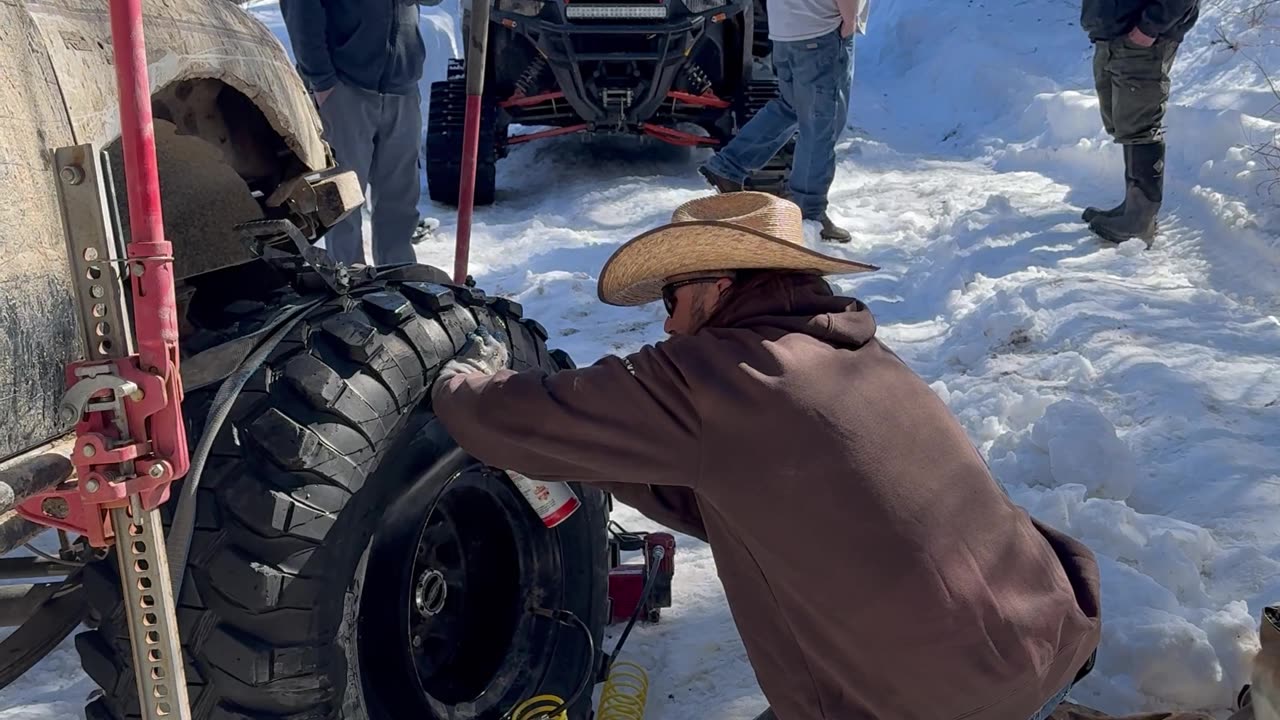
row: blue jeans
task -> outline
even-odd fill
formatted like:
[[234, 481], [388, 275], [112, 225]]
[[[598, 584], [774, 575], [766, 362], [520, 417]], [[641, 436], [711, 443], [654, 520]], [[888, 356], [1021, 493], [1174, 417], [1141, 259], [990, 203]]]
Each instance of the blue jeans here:
[[827, 209], [827, 195], [835, 174], [835, 145], [847, 121], [853, 72], [854, 36], [842, 39], [838, 30], [812, 40], [773, 43], [773, 61], [781, 95], [770, 102], [744, 126], [736, 137], [705, 164], [709, 171], [738, 183], [743, 182], [750, 173], [761, 169], [798, 133], [790, 181], [791, 195], [806, 219], [819, 219]]
[[1030, 720], [1045, 720], [1050, 717], [1057, 708], [1065, 699], [1073, 685], [1069, 684], [1055, 694]]

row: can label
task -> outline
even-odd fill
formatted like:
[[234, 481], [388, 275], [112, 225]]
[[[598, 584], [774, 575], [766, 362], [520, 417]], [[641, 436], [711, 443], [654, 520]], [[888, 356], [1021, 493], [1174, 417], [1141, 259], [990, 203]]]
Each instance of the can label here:
[[572, 516], [582, 504], [572, 489], [565, 483], [536, 481], [508, 469], [507, 474], [516, 487], [547, 528], [554, 528]]

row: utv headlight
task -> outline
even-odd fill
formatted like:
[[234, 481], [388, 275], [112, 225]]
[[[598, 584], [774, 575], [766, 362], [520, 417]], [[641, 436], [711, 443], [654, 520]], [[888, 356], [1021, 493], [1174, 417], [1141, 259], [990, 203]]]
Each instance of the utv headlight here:
[[644, 20], [665, 19], [667, 15], [667, 7], [663, 4], [631, 5], [609, 4], [592, 4], [580, 2], [571, 2], [565, 5], [565, 14], [568, 19], [605, 20]]
[[539, 15], [543, 8], [544, 4], [543, 0], [497, 0], [496, 6], [500, 11], [509, 12], [529, 17], [535, 17]]
[[729, 3], [725, 0], [683, 0], [686, 7], [691, 13], [701, 13], [722, 7]]

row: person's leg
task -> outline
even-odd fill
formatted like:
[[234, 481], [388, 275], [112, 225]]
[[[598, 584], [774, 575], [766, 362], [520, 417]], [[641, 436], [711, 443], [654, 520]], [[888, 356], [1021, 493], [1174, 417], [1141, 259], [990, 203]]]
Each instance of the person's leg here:
[[418, 90], [405, 95], [383, 95], [377, 141], [370, 170], [373, 255], [375, 266], [417, 261], [412, 244], [419, 218], [418, 205], [421, 195], [421, 179], [418, 162], [422, 123]]
[[1091, 229], [1106, 239], [1119, 242], [1139, 236], [1150, 245], [1156, 232], [1156, 218], [1163, 200], [1164, 166], [1165, 162], [1164, 123], [1170, 88], [1170, 73], [1179, 43], [1161, 40], [1149, 48], [1141, 48], [1125, 38], [1112, 41], [1110, 69], [1115, 79], [1112, 112], [1116, 141], [1129, 147], [1127, 157], [1129, 161], [1127, 190], [1124, 210], [1118, 215], [1095, 217], [1090, 224]]
[[[324, 137], [332, 148], [338, 167], [355, 171], [363, 193], [368, 185], [378, 121], [377, 95], [340, 83], [320, 106], [318, 111], [324, 126]], [[356, 208], [344, 220], [327, 231], [324, 236], [327, 253], [334, 260], [348, 265], [365, 261], [364, 255], [361, 208]]]
[[[1096, 42], [1093, 64], [1093, 71], [1102, 125], [1109, 136], [1115, 137], [1115, 128], [1113, 120], [1113, 100], [1118, 88], [1109, 65], [1111, 56], [1110, 44], [1106, 42]], [[1119, 205], [1107, 210], [1092, 206], [1087, 207], [1081, 217], [1086, 223], [1101, 215], [1120, 215], [1125, 207], [1123, 200]], [[1131, 173], [1130, 146], [1124, 145], [1125, 185], [1127, 189]]]
[[703, 169], [739, 187], [752, 172], [762, 169], [793, 137], [798, 125], [797, 112], [792, 100], [794, 91], [789, 54], [790, 43], [775, 42], [773, 53], [774, 67], [779, 87], [779, 96], [771, 101], [747, 122], [727, 145], [708, 160]]
[[798, 45], [793, 56], [792, 72], [795, 89], [794, 103], [800, 121], [790, 182], [791, 197], [800, 206], [805, 219], [822, 221], [827, 225], [828, 192], [834, 179], [836, 166], [835, 146], [847, 123], [854, 50], [853, 38], [841, 38], [838, 30], [822, 37]]

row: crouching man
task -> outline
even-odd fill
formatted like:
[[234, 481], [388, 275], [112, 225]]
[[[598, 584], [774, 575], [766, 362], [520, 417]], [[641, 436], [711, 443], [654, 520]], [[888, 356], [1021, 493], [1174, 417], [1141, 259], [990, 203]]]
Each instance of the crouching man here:
[[1080, 543], [1037, 522], [1005, 496], [950, 410], [876, 335], [876, 321], [860, 300], [835, 295], [822, 276], [876, 269], [805, 248], [800, 207], [765, 193], [737, 192], [697, 200], [678, 208], [672, 221], [619, 247], [600, 273], [598, 294], [603, 302], [627, 307], [663, 300], [669, 339], [624, 357], [606, 357], [589, 367], [555, 373], [509, 371], [504, 343], [479, 337], [443, 370], [433, 389], [434, 409], [454, 438], [480, 462], [550, 481], [582, 481], [600, 485], [659, 522], [709, 541], [737, 628], [770, 708], [762, 717], [789, 720], [913, 719], [1042, 720], [1089, 666], [1100, 634], [1099, 578], [1093, 555]]

